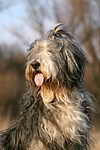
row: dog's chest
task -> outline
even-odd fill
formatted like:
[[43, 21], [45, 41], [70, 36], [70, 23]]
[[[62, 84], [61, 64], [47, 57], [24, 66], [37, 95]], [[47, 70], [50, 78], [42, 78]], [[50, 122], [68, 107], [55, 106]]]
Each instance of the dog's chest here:
[[30, 145], [29, 149], [26, 150], [47, 150], [44, 146], [42, 142], [39, 140], [37, 141], [33, 140]]

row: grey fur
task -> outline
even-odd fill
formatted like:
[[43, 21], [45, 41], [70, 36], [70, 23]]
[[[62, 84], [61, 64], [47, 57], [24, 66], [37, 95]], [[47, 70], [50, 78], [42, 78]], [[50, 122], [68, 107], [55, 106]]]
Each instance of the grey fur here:
[[[83, 51], [75, 40], [72, 34], [66, 31], [63, 24], [59, 24], [52, 30], [48, 31], [46, 35], [42, 38], [34, 41], [29, 48], [29, 52], [26, 65], [26, 69], [25, 74], [27, 81], [27, 89], [21, 101], [19, 116], [18, 120], [8, 129], [5, 131], [0, 133], [0, 145], [2, 150], [64, 150], [86, 150], [89, 146], [91, 142], [90, 136], [91, 124], [90, 114], [92, 110], [92, 101], [89, 93], [85, 90], [84, 83], [84, 68], [87, 62], [86, 57]], [[38, 73], [42, 73], [44, 77], [44, 81], [43, 85], [38, 87], [34, 82], [34, 76]]]

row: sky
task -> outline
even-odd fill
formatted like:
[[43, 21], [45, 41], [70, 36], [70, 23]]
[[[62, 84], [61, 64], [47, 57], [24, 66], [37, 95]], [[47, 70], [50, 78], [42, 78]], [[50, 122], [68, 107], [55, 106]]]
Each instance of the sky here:
[[[15, 43], [21, 46], [23, 50], [29, 43], [30, 43], [35, 40], [35, 39], [40, 37], [40, 34], [35, 31], [27, 25], [25, 24], [24, 20], [26, 20], [27, 14], [26, 10], [26, 6], [25, 3], [19, 2], [19, 0], [15, 2], [12, 5], [5, 9], [2, 9], [2, 11], [0, 11], [0, 43], [5, 43], [9, 45], [11, 45]], [[26, 41], [27, 44], [25, 45], [22, 40], [17, 37], [12, 33], [12, 29], [19, 32], [20, 35], [20, 31], [21, 32], [23, 36]], [[54, 27], [55, 23], [50, 22], [49, 20], [45, 20], [44, 24], [45, 26], [48, 24], [50, 25], [46, 27], [48, 28], [45, 28], [46, 31]]]
[[18, 3], [17, 3], [13, 5], [8, 7], [8, 8], [5, 9], [0, 12], [0, 43], [7, 43], [9, 45], [15, 42], [15, 41], [21, 44], [19, 40], [12, 34], [10, 30], [12, 27], [17, 28], [15, 27], [21, 26], [22, 22], [21, 21], [21, 17], [24, 17], [21, 15], [25, 13], [22, 12], [24, 12], [24, 8]]
[[[26, 15], [25, 6], [24, 7], [21, 3], [17, 2], [19, 3], [14, 3], [13, 5], [8, 7], [8, 8], [1, 11], [0, 14], [0, 42], [3, 43], [7, 43], [8, 45], [12, 44], [16, 42], [19, 44], [23, 45], [22, 41], [21, 41], [12, 33], [11, 29], [15, 30], [16, 31], [18, 30], [24, 33], [26, 32], [26, 40], [28, 40], [27, 38], [30, 36], [28, 35], [31, 31], [28, 30], [30, 29], [23, 24], [23, 19], [24, 19]], [[29, 39], [29, 43], [30, 41], [32, 39]]]

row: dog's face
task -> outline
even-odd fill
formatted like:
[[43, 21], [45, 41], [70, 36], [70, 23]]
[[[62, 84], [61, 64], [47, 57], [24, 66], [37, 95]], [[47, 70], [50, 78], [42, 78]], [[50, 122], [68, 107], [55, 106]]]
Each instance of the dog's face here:
[[86, 59], [83, 51], [76, 42], [72, 34], [63, 29], [63, 25], [61, 24], [57, 25], [54, 30], [50, 30], [44, 37], [38, 40], [37, 40], [33, 43], [30, 46], [29, 52], [27, 65], [26, 70], [26, 76], [27, 80], [31, 83], [33, 82], [37, 86], [41, 86], [47, 82], [53, 83], [56, 82], [60, 82], [60, 84], [62, 83], [63, 85], [71, 88], [79, 85], [82, 81], [84, 72], [84, 68], [86, 61]]

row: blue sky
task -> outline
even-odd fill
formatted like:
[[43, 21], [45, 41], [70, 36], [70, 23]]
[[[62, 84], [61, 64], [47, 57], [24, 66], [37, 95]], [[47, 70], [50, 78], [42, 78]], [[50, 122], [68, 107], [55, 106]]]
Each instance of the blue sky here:
[[[1, 11], [0, 12], [0, 43], [8, 43], [6, 44], [11, 45], [15, 43], [16, 41], [16, 44], [20, 45], [21, 47], [25, 48], [26, 44], [25, 46], [22, 41], [20, 40], [22, 39], [18, 39], [15, 35], [11, 33], [11, 29], [15, 30], [16, 31], [21, 32], [21, 33], [27, 41], [29, 43], [33, 41], [37, 38], [42, 37], [39, 34], [27, 25], [25, 23], [27, 16], [26, 7], [25, 3], [22, 2], [18, 0], [18, 1], [13, 3], [13, 5], [12, 5], [6, 9], [5, 9]], [[54, 27], [56, 23], [49, 20], [45, 20], [44, 24], [45, 28], [45, 32], [46, 31]]]
[[15, 23], [19, 20], [22, 19], [20, 18], [25, 16], [25, 8], [20, 4], [22, 3], [14, 3], [16, 4], [9, 7], [8, 8], [3, 10], [0, 14], [1, 24], [5, 25], [10, 26], [11, 23]]
[[25, 16], [26, 12], [25, 11], [25, 7], [20, 4], [22, 3], [14, 3], [14, 4], [6, 9], [2, 10], [0, 13], [0, 42], [10, 44], [16, 41], [18, 42], [18, 39], [11, 33], [10, 29], [13, 28], [17, 28], [15, 29], [21, 28], [22, 25], [23, 27], [23, 23], [22, 21]]
[[21, 32], [25, 38], [29, 43], [34, 40], [40, 36], [39, 34], [34, 31], [32, 31], [32, 29], [24, 23], [24, 19], [25, 20], [27, 16], [26, 9], [25, 5], [24, 5], [20, 2], [15, 2], [15, 3], [6, 9], [2, 10], [0, 13], [0, 43], [8, 43], [6, 44], [10, 45], [16, 42], [18, 44], [22, 46], [24, 46], [21, 40], [22, 39], [19, 39], [14, 35], [11, 33], [11, 29], [15, 30], [16, 31]]

